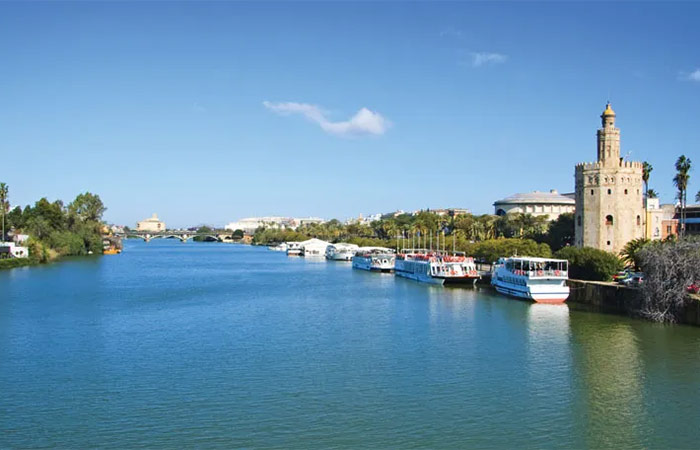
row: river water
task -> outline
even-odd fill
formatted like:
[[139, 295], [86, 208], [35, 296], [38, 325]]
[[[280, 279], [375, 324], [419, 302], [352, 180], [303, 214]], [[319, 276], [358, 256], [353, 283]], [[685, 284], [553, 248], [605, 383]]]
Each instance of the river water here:
[[538, 305], [505, 298], [485, 289], [432, 287], [389, 275], [352, 270], [349, 264], [307, 260], [248, 246], [155, 240], [149, 243], [129, 240], [122, 255], [76, 259], [45, 266], [0, 272], [0, 447], [147, 447], [440, 448], [566, 447], [570, 448], [697, 447], [700, 440], [700, 328], [658, 325], [621, 317], [576, 310], [575, 305]]

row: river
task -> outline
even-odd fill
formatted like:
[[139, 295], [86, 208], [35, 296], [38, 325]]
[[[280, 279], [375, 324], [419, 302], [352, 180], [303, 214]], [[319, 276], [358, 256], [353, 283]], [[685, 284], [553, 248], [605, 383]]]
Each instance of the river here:
[[501, 297], [487, 289], [434, 287], [384, 274], [353, 270], [348, 263], [306, 260], [250, 246], [156, 240], [149, 243], [128, 240], [122, 255], [71, 259], [54, 264], [0, 272], [0, 447], [121, 448], [133, 447], [398, 448], [545, 448], [696, 447], [700, 441], [700, 328], [658, 325], [623, 317], [582, 311], [571, 305], [537, 305]]

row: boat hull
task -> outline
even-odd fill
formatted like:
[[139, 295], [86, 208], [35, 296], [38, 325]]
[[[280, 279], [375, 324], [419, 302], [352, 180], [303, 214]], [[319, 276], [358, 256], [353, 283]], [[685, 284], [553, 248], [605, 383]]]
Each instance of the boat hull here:
[[497, 281], [491, 285], [500, 293], [507, 296], [525, 300], [533, 301], [537, 303], [554, 304], [559, 304], [563, 303], [568, 299], [569, 293], [569, 287], [564, 287], [563, 289], [551, 292], [534, 292], [526, 286], [521, 286], [511, 285], [508, 283], [501, 283]]

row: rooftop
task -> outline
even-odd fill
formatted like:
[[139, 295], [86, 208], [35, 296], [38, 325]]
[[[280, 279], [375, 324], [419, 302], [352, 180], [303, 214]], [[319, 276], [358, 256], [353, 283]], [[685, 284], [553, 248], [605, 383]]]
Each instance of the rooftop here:
[[518, 193], [497, 201], [493, 205], [502, 204], [537, 204], [541, 203], [552, 204], [558, 204], [575, 205], [575, 201], [573, 198], [560, 194], [555, 190], [551, 190], [548, 192], [535, 191], [526, 193]]

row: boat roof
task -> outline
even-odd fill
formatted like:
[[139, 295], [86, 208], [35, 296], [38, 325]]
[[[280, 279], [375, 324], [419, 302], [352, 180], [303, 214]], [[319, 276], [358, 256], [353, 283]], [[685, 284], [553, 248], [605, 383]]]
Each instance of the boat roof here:
[[546, 262], [568, 262], [568, 260], [562, 259], [545, 258], [539, 257], [507, 257], [509, 258], [504, 258], [505, 260], [520, 261]]
[[375, 247], [370, 246], [366, 247], [358, 247], [357, 250], [360, 251], [365, 251], [378, 250], [391, 252], [394, 250], [384, 247]]

